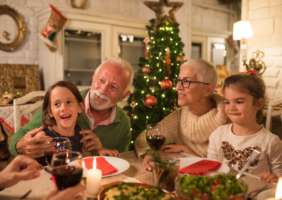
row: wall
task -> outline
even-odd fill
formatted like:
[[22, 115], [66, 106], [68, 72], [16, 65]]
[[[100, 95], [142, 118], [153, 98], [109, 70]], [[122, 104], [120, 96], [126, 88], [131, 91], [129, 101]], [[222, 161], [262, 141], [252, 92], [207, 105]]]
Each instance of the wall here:
[[[218, 1], [219, 0], [193, 0], [192, 5], [192, 26], [193, 28], [197, 28], [206, 29], [214, 31], [221, 31], [223, 32], [228, 31], [232, 31], [233, 25], [233, 20], [234, 14], [235, 12], [231, 11], [229, 7], [228, 5], [220, 5]], [[229, 9], [231, 12], [228, 12]]]
[[[36, 13], [41, 10], [46, 8], [50, 3], [56, 7], [71, 7], [70, 0], [0, 0], [0, 5], [6, 4], [16, 10], [22, 17], [26, 26], [26, 33], [25, 38], [23, 42], [19, 48], [12, 52], [5, 52], [0, 49], [0, 63], [23, 64], [38, 64], [38, 42], [42, 41], [39, 41], [37, 36], [38, 30], [37, 25]], [[140, 18], [139, 16], [139, 12], [142, 1], [138, 0], [88, 0], [87, 4], [85, 9], [100, 12], [115, 14], [136, 18]], [[11, 23], [15, 23], [11, 19], [11, 18], [5, 15], [0, 15], [0, 32], [7, 30], [11, 33], [11, 37], [16, 34]], [[0, 38], [0, 41], [3, 42], [6, 40], [4, 38], [1, 33]], [[77, 5], [80, 5], [80, 1], [77, 0]]]
[[247, 40], [248, 48], [248, 58], [250, 58], [253, 52], [258, 49], [264, 52], [266, 54], [262, 60], [266, 63], [267, 68], [263, 75], [266, 85], [266, 95], [267, 99], [277, 99], [282, 98], [282, 33], [282, 0], [248, 0], [243, 6], [247, 6], [247, 17], [250, 22], [253, 32], [254, 36]]
[[[26, 36], [21, 46], [16, 50], [12, 52], [5, 52], [0, 50], [0, 63], [25, 64], [38, 64], [38, 42], [40, 42], [37, 37], [38, 30], [37, 25], [36, 13], [52, 4], [56, 7], [71, 7], [70, 0], [0, 0], [0, 4], [6, 4], [18, 11], [23, 18], [26, 25]], [[216, 31], [221, 30], [221, 31], [230, 30], [230, 14], [209, 8], [203, 8], [197, 5], [200, 4], [211, 6], [218, 8], [228, 9], [229, 6], [219, 5], [217, 0], [170, 0], [170, 2], [184, 2], [184, 6], [177, 11], [175, 15], [177, 20], [180, 25], [180, 36], [185, 45], [184, 52], [186, 55], [186, 59], [190, 59], [191, 26], [199, 28], [212, 30]], [[94, 11], [120, 15], [124, 16], [149, 20], [155, 17], [155, 13], [143, 4], [143, 0], [88, 0], [85, 9]], [[10, 27], [9, 31], [12, 32], [11, 36], [15, 33], [10, 24], [9, 17], [2, 15], [0, 18], [0, 32], [2, 33], [5, 28]], [[5, 41], [1, 33], [0, 38], [1, 42]], [[78, 6], [80, 1], [76, 0]], [[156, 2], [158, 0], [147, 0]], [[166, 9], [167, 12], [170, 9]]]

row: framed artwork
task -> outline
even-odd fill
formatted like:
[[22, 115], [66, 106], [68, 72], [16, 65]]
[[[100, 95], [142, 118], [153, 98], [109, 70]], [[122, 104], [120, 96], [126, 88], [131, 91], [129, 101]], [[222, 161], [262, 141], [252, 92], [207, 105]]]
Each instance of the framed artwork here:
[[39, 71], [38, 65], [32, 65], [10, 64], [0, 64], [0, 95], [4, 96], [9, 93], [14, 95], [13, 98], [23, 96], [33, 91], [40, 91], [41, 87]]

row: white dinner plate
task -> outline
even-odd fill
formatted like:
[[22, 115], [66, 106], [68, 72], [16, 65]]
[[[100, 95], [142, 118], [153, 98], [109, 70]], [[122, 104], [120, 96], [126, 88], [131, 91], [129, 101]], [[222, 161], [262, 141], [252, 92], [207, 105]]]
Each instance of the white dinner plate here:
[[[104, 157], [106, 161], [118, 170], [116, 173], [111, 174], [107, 175], [103, 175], [102, 177], [104, 177], [113, 176], [121, 173], [125, 171], [129, 168], [130, 165], [129, 162], [121, 158], [105, 156], [90, 156], [94, 158], [100, 157]], [[88, 170], [87, 169], [86, 167], [83, 171], [83, 177], [86, 177], [86, 174]], [[85, 157], [82, 159], [91, 158], [89, 157]], [[78, 161], [74, 161], [72, 162], [76, 162]]]
[[[180, 161], [180, 169], [181, 169], [188, 166], [193, 164], [197, 162], [206, 159], [204, 160], [209, 160], [209, 159], [197, 157], [186, 157], [184, 158], [178, 158]], [[227, 173], [231, 170], [230, 169], [227, 164], [222, 163], [221, 167], [217, 170], [214, 172], [221, 173]]]

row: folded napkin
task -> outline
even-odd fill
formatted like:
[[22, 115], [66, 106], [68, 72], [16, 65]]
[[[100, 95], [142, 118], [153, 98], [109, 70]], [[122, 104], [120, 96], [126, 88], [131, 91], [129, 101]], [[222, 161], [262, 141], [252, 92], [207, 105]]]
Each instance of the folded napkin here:
[[[102, 175], [109, 175], [118, 172], [118, 170], [106, 161], [104, 157], [97, 157], [96, 160], [96, 168], [102, 171]], [[87, 169], [91, 169], [93, 168], [93, 164], [94, 158], [92, 157], [87, 158], [83, 159], [85, 164], [85, 166]], [[78, 161], [79, 165], [82, 166], [82, 161]]]
[[204, 175], [209, 171], [216, 171], [222, 164], [221, 162], [209, 160], [202, 160], [179, 170], [179, 172], [180, 174], [185, 173], [187, 173], [191, 175]]

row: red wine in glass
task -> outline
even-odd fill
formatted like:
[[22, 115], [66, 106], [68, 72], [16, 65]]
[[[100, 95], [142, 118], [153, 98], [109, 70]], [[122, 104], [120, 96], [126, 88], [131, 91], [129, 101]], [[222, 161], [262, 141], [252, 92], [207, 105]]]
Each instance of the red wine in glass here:
[[50, 165], [52, 157], [54, 153], [65, 152], [65, 151], [69, 151], [69, 149], [52, 149], [54, 150], [46, 151], [45, 152], [45, 156], [47, 163], [49, 163]]
[[156, 149], [154, 150], [159, 150], [165, 142], [166, 139], [165, 136], [161, 135], [150, 135], [146, 137], [148, 143], [150, 147]]
[[69, 187], [71, 187], [77, 185], [81, 180], [83, 171], [81, 167], [77, 166], [65, 165], [61, 165], [63, 166], [60, 166], [53, 168], [51, 172], [53, 180], [59, 190], [61, 191]]

